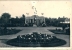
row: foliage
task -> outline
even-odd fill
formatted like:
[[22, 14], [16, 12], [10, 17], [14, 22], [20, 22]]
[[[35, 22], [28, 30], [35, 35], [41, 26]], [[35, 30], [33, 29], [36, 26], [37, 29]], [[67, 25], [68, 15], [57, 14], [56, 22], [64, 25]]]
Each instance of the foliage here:
[[[8, 13], [4, 13], [1, 15], [0, 22], [0, 26], [4, 26], [5, 28], [5, 26], [10, 27], [22, 26], [22, 28], [25, 24], [26, 26], [25, 21], [25, 15], [23, 13], [22, 16], [20, 18], [16, 17], [17, 18], [11, 18], [11, 15]], [[42, 24], [40, 21], [38, 25], [37, 23], [37, 26], [42, 26], [43, 24], [43, 27], [46, 23], [46, 26], [49, 26], [62, 27], [64, 30], [63, 26], [64, 24], [60, 23], [60, 22], [64, 22], [66, 18], [60, 18], [60, 16], [57, 20], [57, 18], [45, 18], [45, 23], [44, 25], [42, 21]], [[34, 23], [32, 21], [31, 23], [27, 23], [29, 27], [30, 26], [33, 26]], [[65, 24], [65, 25], [69, 25], [70, 24]], [[41, 13], [42, 15], [44, 14], [42, 13]], [[35, 15], [34, 15], [35, 17], [37, 16]], [[28, 14], [27, 13], [27, 15], [28, 15]]]
[[11, 16], [9, 13], [4, 13], [1, 15], [1, 19], [3, 20], [1, 20], [4, 25], [4, 29], [5, 31], [3, 32], [7, 33], [7, 24]]

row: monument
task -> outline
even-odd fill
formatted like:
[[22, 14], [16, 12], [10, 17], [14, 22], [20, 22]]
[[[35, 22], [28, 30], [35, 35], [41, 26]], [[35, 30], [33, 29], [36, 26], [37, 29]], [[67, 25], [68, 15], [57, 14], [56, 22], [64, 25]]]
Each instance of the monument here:
[[37, 20], [36, 15], [34, 15], [34, 22], [33, 27], [37, 27], [36, 22], [36, 18]]

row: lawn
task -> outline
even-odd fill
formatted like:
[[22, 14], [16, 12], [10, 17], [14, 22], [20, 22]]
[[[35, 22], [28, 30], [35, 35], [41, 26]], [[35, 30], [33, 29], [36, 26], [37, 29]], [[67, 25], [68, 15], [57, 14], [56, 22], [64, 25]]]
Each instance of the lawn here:
[[21, 31], [20, 29], [7, 29], [7, 32], [5, 32], [5, 30], [1, 28], [0, 29], [0, 36], [5, 35], [10, 35], [15, 34]]
[[69, 35], [71, 34], [64, 31], [59, 29], [60, 30], [48, 30], [56, 34], [64, 34]]

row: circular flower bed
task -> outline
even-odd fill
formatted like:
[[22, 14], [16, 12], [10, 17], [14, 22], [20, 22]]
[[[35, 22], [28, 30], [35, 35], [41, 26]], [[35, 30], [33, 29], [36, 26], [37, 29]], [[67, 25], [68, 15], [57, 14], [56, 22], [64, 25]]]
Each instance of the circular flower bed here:
[[51, 35], [43, 34], [38, 34], [37, 32], [33, 32], [33, 34], [29, 35], [30, 34], [24, 35], [18, 35], [17, 38], [9, 40], [8, 42], [7, 40], [7, 44], [15, 46], [26, 47], [35, 47], [33, 46], [38, 47], [49, 47], [62, 45], [66, 43], [64, 40], [59, 39], [56, 37]]

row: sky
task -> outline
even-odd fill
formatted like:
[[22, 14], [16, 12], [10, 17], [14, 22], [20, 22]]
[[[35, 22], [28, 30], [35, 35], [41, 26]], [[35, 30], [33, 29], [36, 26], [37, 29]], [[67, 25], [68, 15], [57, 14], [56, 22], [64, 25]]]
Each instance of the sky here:
[[[27, 16], [25, 17], [34, 15], [34, 12], [36, 12], [35, 9], [35, 7], [37, 11], [37, 15], [41, 16], [41, 13], [45, 13], [44, 14], [43, 16], [47, 17], [56, 18], [65, 16], [66, 17], [70, 18], [72, 15], [72, 2], [70, 1], [0, 1], [0, 15], [1, 17], [2, 13], [6, 13], [4, 12], [11, 14], [11, 17], [17, 17], [15, 16], [21, 17], [23, 13], [24, 14]], [[32, 9], [32, 6], [34, 6], [34, 9]], [[25, 14], [28, 13], [29, 13], [29, 15]]]

